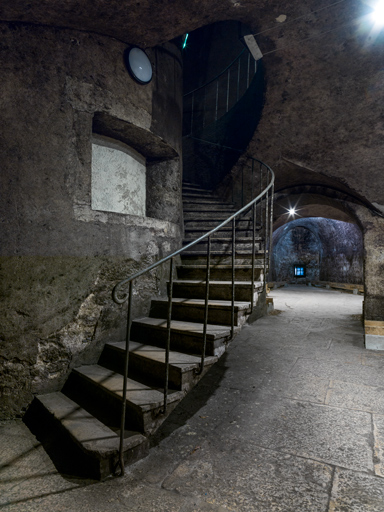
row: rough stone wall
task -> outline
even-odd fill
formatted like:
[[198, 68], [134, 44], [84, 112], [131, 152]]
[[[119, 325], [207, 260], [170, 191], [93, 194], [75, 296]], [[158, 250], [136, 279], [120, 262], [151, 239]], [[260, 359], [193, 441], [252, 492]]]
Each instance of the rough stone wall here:
[[[381, 106], [384, 98], [382, 55], [384, 31], [372, 33], [373, 23], [368, 14], [372, 10], [369, 6], [356, 1], [338, 3], [335, 7], [320, 9], [330, 3], [320, 2], [305, 3], [295, 1], [284, 7], [278, 6], [279, 13], [287, 15], [286, 24], [277, 22], [270, 17], [270, 30], [257, 37], [262, 52], [266, 81], [265, 103], [261, 121], [247, 151], [266, 162], [277, 174], [276, 190], [299, 183], [323, 183], [325, 178], [332, 178], [334, 188], [349, 190], [352, 194], [359, 194], [371, 202], [379, 205], [384, 203], [384, 186], [380, 153], [384, 138], [383, 121], [381, 115]], [[295, 16], [306, 15], [296, 22], [289, 23]], [[320, 11], [310, 15], [310, 10]], [[270, 8], [276, 7], [276, 3], [271, 3]], [[264, 28], [259, 26], [257, 32]]]
[[[319, 279], [321, 256], [322, 249], [320, 240], [309, 229], [299, 226], [287, 230], [287, 233], [281, 237], [273, 249], [274, 273], [274, 281], [286, 281], [292, 283], [299, 283], [312, 282]], [[294, 268], [295, 264], [301, 264], [305, 266], [305, 277], [294, 277]]]
[[[364, 261], [363, 236], [359, 227], [355, 224], [323, 218], [307, 218], [294, 220], [278, 228], [273, 234], [272, 276], [275, 281], [305, 281], [313, 282], [317, 280], [359, 284], [363, 284], [363, 269]], [[292, 278], [294, 263], [302, 263], [307, 265], [307, 275], [305, 280]]]
[[323, 254], [320, 276], [320, 280], [346, 283], [363, 284], [364, 280], [363, 270], [364, 262], [363, 236], [359, 227], [354, 224], [331, 220], [328, 219], [323, 221], [324, 228], [322, 229], [321, 236], [324, 241], [325, 250]]
[[[21, 24], [0, 24], [1, 35], [0, 58], [2, 73], [2, 93], [0, 101], [1, 123], [0, 127], [2, 172], [0, 178], [1, 201], [0, 296], [0, 418], [22, 414], [34, 393], [59, 389], [72, 367], [96, 361], [105, 340], [120, 338], [124, 329], [125, 306], [116, 306], [111, 299], [111, 289], [117, 281], [145, 267], [181, 245], [181, 166], [180, 162], [181, 132], [181, 67], [176, 50], [171, 44], [147, 51], [156, 64], [154, 80], [143, 87], [135, 83], [124, 68], [123, 53], [126, 45], [112, 38], [87, 33]], [[97, 114], [108, 136], [121, 136], [122, 142], [130, 142], [148, 158], [147, 203], [153, 205], [143, 217], [91, 210], [91, 140]], [[146, 314], [151, 296], [165, 292], [165, 269], [159, 268], [135, 282], [133, 316]], [[162, 191], [159, 195], [154, 176], [157, 172]], [[162, 163], [156, 163], [157, 152]]]
[[372, 215], [369, 211], [361, 207], [357, 207], [356, 212], [357, 216], [363, 227], [364, 249], [364, 284], [365, 288], [364, 301], [364, 320], [384, 321], [384, 253], [383, 249], [384, 241], [384, 218]]

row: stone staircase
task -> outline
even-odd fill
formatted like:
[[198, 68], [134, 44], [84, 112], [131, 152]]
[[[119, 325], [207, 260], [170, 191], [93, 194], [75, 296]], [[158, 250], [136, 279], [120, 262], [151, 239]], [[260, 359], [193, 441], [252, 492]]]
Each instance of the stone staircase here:
[[[163, 386], [165, 371], [165, 345], [167, 337], [167, 298], [152, 300], [149, 315], [132, 321], [126, 406], [127, 410], [124, 440], [124, 462], [130, 464], [145, 456], [149, 448], [149, 438], [188, 392], [202, 377], [224, 352], [231, 339], [231, 298], [232, 294], [231, 239], [231, 226], [226, 226], [212, 236], [211, 253], [211, 274], [205, 364], [203, 373], [199, 374], [204, 324], [205, 271], [206, 240], [181, 254], [181, 264], [177, 265], [177, 278], [173, 284], [169, 389], [167, 412], [163, 414]], [[27, 419], [35, 433], [43, 423], [49, 425], [49, 430], [70, 442], [79, 457], [86, 464], [88, 476], [102, 479], [114, 473], [118, 458], [125, 341], [107, 342], [98, 363], [73, 369], [61, 392], [36, 396]], [[251, 252], [252, 242], [249, 217], [237, 221], [234, 333], [238, 332], [250, 313], [252, 293], [255, 303], [263, 287], [264, 252], [261, 238], [257, 238], [255, 275], [256, 281], [252, 290], [251, 273]], [[184, 184], [183, 191], [185, 235], [184, 244], [188, 243], [217, 225], [237, 210], [234, 206], [223, 203], [211, 193], [191, 184]]]

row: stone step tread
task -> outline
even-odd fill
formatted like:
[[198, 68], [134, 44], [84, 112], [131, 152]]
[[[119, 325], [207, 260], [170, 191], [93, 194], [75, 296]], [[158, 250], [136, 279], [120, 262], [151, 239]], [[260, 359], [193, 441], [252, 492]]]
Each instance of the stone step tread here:
[[[230, 237], [216, 237], [213, 239], [211, 239], [212, 243], [216, 243], [214, 244], [220, 243], [227, 244], [232, 243], [232, 238]], [[253, 241], [253, 237], [251, 236], [238, 236], [240, 237], [235, 237], [235, 241], [239, 243], [252, 243]], [[187, 238], [184, 238], [183, 243], [187, 244], [194, 240], [194, 238], [193, 237], [189, 238], [185, 237]], [[263, 238], [259, 237], [255, 237], [255, 242], [259, 242], [263, 240]], [[206, 239], [199, 242], [200, 244], [202, 243], [206, 243], [209, 241]]]
[[[220, 224], [220, 220], [216, 219], [211, 220], [192, 218], [188, 220], [186, 218], [184, 223], [185, 227], [185, 231], [203, 231], [207, 232], [215, 228]], [[252, 229], [251, 222], [248, 218], [247, 220], [236, 221], [236, 230], [244, 230], [248, 231]], [[231, 223], [226, 224], [226, 225], [219, 228], [218, 231], [225, 231], [232, 232], [232, 227]], [[261, 226], [257, 226], [257, 230], [261, 230], [263, 228]]]
[[182, 188], [183, 192], [183, 194], [185, 193], [194, 192], [202, 194], [215, 194], [213, 191], [208, 189], [199, 187], [196, 185], [186, 185], [184, 184]]
[[[205, 284], [205, 280], [174, 280], [173, 283], [179, 285], [200, 285]], [[231, 287], [233, 282], [228, 281], [210, 280], [210, 286], [224, 286]], [[235, 287], [252, 287], [252, 281], [234, 281]], [[255, 288], [257, 288], [264, 285], [261, 281], [255, 281], [254, 284]]]
[[193, 183], [187, 182], [183, 182], [182, 184], [182, 188], [185, 189], [191, 189], [213, 193], [214, 192], [210, 189], [206, 189], [199, 185]]
[[[199, 368], [201, 361], [201, 357], [174, 351], [170, 351], [169, 356], [169, 365], [178, 369], [181, 374]], [[130, 341], [130, 353], [133, 353], [147, 359], [160, 363], [165, 363], [166, 350], [163, 348], [144, 344], [140, 342]], [[105, 344], [107, 346], [125, 353], [125, 341], [121, 342], [109, 342]], [[215, 356], [206, 356], [205, 363], [208, 365], [214, 364], [219, 359]]]
[[[194, 228], [190, 229], [185, 227], [185, 239], [192, 240], [204, 235], [207, 235], [211, 229]], [[210, 235], [216, 240], [218, 238], [230, 238], [231, 240], [232, 229], [228, 230], [219, 229]], [[253, 234], [252, 229], [244, 228], [236, 228], [236, 238], [239, 237], [253, 238]], [[257, 239], [263, 240], [265, 239], [258, 234]]]
[[[99, 365], [88, 365], [74, 369], [73, 371], [101, 387], [106, 391], [111, 394], [119, 397], [123, 397], [123, 376], [120, 374]], [[159, 407], [161, 407], [164, 399], [163, 392], [157, 389], [145, 385], [132, 379], [128, 378], [127, 383], [127, 401], [133, 405], [140, 408], [144, 412]], [[183, 392], [169, 390], [168, 403], [172, 403], [179, 400], [184, 396]]]
[[197, 198], [198, 199], [202, 198], [211, 199], [216, 201], [220, 201], [219, 197], [213, 194], [208, 191], [206, 192], [198, 190], [192, 190], [192, 189], [187, 191], [183, 189], [182, 196], [183, 200], [188, 200]]
[[[222, 230], [224, 230], [226, 225], [229, 227], [228, 231], [232, 231], [232, 224], [230, 221], [224, 226], [218, 227], [229, 218], [231, 212], [208, 212], [201, 211], [201, 212], [184, 212], [184, 225], [186, 230], [193, 228], [196, 230], [206, 230], [207, 232], [215, 228]], [[252, 229], [251, 220], [242, 218], [241, 220], [236, 220], [236, 230], [239, 229], [247, 230]], [[216, 213], [215, 217], [212, 213]]]
[[[113, 431], [68, 397], [60, 392], [56, 392], [43, 395], [39, 395], [35, 398], [61, 423], [75, 442], [88, 452], [96, 452], [98, 456], [106, 457], [118, 451], [119, 447], [119, 436]], [[124, 451], [131, 449], [145, 441], [146, 439], [143, 435], [137, 432], [127, 432], [127, 436], [124, 440]]]
[[235, 203], [226, 201], [219, 197], [212, 194], [206, 195], [208, 194], [203, 194], [199, 195], [198, 193], [190, 194], [186, 193], [188, 194], [183, 193], [183, 202], [191, 202], [195, 203], [200, 201], [205, 203], [206, 202], [210, 203], [211, 202], [219, 203], [228, 206], [234, 206], [234, 204]]
[[228, 208], [233, 209], [236, 207], [234, 205], [211, 198], [203, 198], [197, 197], [193, 199], [191, 198], [186, 199], [185, 197], [183, 200], [183, 204], [185, 207], [190, 206], [188, 207], [197, 206], [203, 206], [201, 207], [214, 206], [224, 207]]
[[[193, 220], [200, 221], [209, 220], [213, 220], [225, 218], [226, 212], [220, 212], [208, 210], [204, 210], [198, 211], [194, 210], [191, 212], [187, 212], [188, 214], [187, 216], [189, 221]], [[252, 212], [247, 213], [242, 215], [242, 217], [235, 220], [238, 221], [244, 220], [251, 221], [252, 219]], [[195, 219], [193, 217], [193, 213], [199, 214], [199, 217]], [[233, 208], [233, 213], [235, 213], [239, 210]]]
[[[185, 231], [203, 231], [202, 227], [200, 226], [187, 226], [186, 228], [185, 226]], [[217, 232], [225, 231], [229, 231], [232, 232], [232, 227], [229, 223], [227, 226], [224, 226], [217, 230]], [[252, 226], [250, 227], [244, 227], [242, 228], [236, 227], [236, 233], [239, 231], [252, 231]], [[256, 229], [260, 230], [262, 226], [259, 225], [255, 227], [257, 228]], [[206, 232], [210, 231], [210, 229], [207, 229]], [[247, 222], [249, 221], [244, 221]]]
[[[207, 250], [197, 250], [199, 249], [193, 250], [192, 248], [189, 250], [183, 251], [182, 256], [206, 256], [207, 252]], [[224, 249], [220, 250], [211, 250], [211, 256], [224, 255], [229, 255], [231, 254], [231, 250], [227, 249]], [[236, 251], [235, 251], [237, 255], [247, 255], [251, 256], [252, 255], [252, 251], [244, 249], [236, 249]], [[264, 250], [255, 250], [255, 255], [264, 255]]]
[[[192, 307], [205, 308], [205, 299], [185, 298], [172, 298], [172, 303], [187, 307]], [[231, 309], [232, 305], [231, 301], [225, 300], [217, 300], [209, 299], [208, 304], [210, 309]], [[249, 309], [251, 305], [250, 302], [242, 301], [235, 301], [234, 306], [236, 311], [240, 311]], [[152, 302], [154, 304], [168, 304], [168, 300], [166, 297], [162, 299], [153, 299]]]
[[[195, 208], [183, 207], [183, 215], [186, 221], [187, 222], [194, 221], [199, 221], [214, 220], [219, 224], [230, 217], [237, 213], [237, 209], [233, 209], [217, 207], [208, 207], [205, 205], [201, 205], [201, 208]], [[249, 220], [248, 218], [243, 220]], [[229, 225], [233, 225], [230, 222]]]
[[228, 216], [231, 214], [235, 213], [239, 210], [237, 208], [226, 205], [222, 206], [216, 203], [210, 205], [208, 209], [206, 204], [201, 204], [199, 208], [197, 204], [192, 205], [188, 206], [184, 205], [183, 210], [185, 212], [192, 213], [190, 212], [205, 213], [219, 213], [224, 212], [222, 213], [228, 212]]
[[[204, 323], [189, 322], [176, 320], [171, 320], [171, 331], [176, 333], [185, 334], [191, 334], [195, 336], [203, 337]], [[207, 324], [207, 340], [215, 340], [230, 335], [230, 326]], [[133, 323], [136, 324], [163, 330], [167, 330], [167, 321], [168, 320], [148, 317], [144, 317], [133, 320]]]
[[188, 204], [188, 205], [184, 203], [183, 207], [183, 211], [188, 213], [195, 212], [199, 214], [204, 213], [208, 214], [209, 213], [217, 213], [228, 212], [228, 216], [233, 214], [237, 212], [237, 209], [233, 207], [228, 207], [228, 205], [223, 205], [216, 203], [200, 203]]
[[[197, 270], [206, 269], [206, 265], [177, 265], [177, 269], [195, 269]], [[226, 264], [214, 264], [216, 265], [211, 265], [211, 269], [225, 270], [232, 269], [232, 265], [230, 264], [224, 265]], [[252, 265], [236, 265], [234, 270], [252, 270]], [[255, 268], [264, 268], [264, 265], [255, 263]]]
[[213, 190], [203, 188], [198, 185], [193, 184], [189, 183], [183, 183], [182, 188], [183, 191], [196, 191], [204, 193], [204, 192], [212, 194], [214, 193]]

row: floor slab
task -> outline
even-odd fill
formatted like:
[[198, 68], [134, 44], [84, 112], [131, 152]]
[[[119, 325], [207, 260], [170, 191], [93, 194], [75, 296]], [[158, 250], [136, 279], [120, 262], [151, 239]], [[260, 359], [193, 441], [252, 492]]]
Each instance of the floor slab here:
[[296, 455], [307, 458], [360, 471], [373, 471], [373, 446], [370, 438], [372, 431], [372, 422], [370, 414], [363, 412], [338, 409], [310, 403], [285, 399], [270, 400], [266, 397], [263, 401], [238, 405], [215, 432], [223, 443], [228, 439], [237, 439], [244, 444], [248, 438], [262, 447], [276, 450], [286, 454]]
[[329, 512], [384, 512], [384, 480], [375, 476], [351, 471], [339, 468], [336, 468], [329, 507]]
[[127, 468], [124, 478], [110, 479], [102, 483], [70, 477], [57, 469], [48, 454], [20, 420], [0, 423], [0, 512], [106, 512], [299, 512], [384, 512], [384, 404], [381, 397], [384, 367], [384, 353], [374, 353], [364, 349], [360, 317], [362, 297], [330, 290], [295, 286], [272, 291], [276, 312], [244, 328], [231, 344], [228, 351], [172, 413], [153, 438], [150, 456]]

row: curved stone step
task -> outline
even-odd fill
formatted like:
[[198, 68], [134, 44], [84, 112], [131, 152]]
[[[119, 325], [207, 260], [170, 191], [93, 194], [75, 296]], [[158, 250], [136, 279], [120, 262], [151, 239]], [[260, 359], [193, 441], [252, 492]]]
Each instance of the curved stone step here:
[[[181, 254], [182, 264], [186, 266], [189, 265], [206, 265], [207, 259], [207, 255], [206, 251], [189, 251], [187, 250]], [[232, 265], [232, 255], [227, 253], [217, 254], [211, 254], [211, 268], [220, 265]], [[244, 253], [246, 254], [236, 252], [235, 263], [236, 266], [251, 265], [252, 261], [252, 253]], [[264, 251], [255, 252], [255, 261], [257, 265], [264, 265]]]
[[[211, 254], [221, 254], [225, 253], [232, 252], [232, 238], [216, 237], [211, 239]], [[253, 237], [235, 237], [235, 247], [236, 253], [241, 253], [240, 251], [252, 252], [253, 242]], [[209, 239], [205, 238], [188, 249], [188, 251], [206, 251], [208, 246], [208, 240]], [[257, 237], [255, 240], [255, 251], [260, 253], [261, 249], [261, 239]], [[185, 246], [194, 241], [195, 239], [183, 239], [183, 245]]]
[[[118, 460], [120, 439], [118, 434], [105, 425], [68, 397], [60, 392], [35, 396], [40, 408], [42, 418], [60, 431], [61, 435], [65, 435], [80, 448], [93, 475], [97, 478], [102, 479], [113, 473]], [[138, 432], [127, 432], [124, 439], [124, 460], [126, 464], [131, 464], [148, 454], [149, 446], [148, 439]]]
[[[191, 256], [207, 256], [207, 250], [202, 249], [197, 243], [196, 246], [192, 246], [191, 248], [185, 250], [182, 254], [182, 258], [187, 258]], [[231, 256], [232, 252], [232, 246], [222, 246], [222, 249], [215, 249], [211, 250], [211, 257], [218, 256]], [[251, 258], [252, 256], [252, 252], [251, 248], [248, 249], [236, 247], [235, 252], [236, 256], [241, 256]], [[264, 250], [257, 249], [255, 252], [256, 257], [260, 256], [264, 256]]]
[[[203, 229], [200, 227], [194, 227], [192, 228], [185, 228], [184, 232], [185, 234], [185, 240], [191, 240], [189, 241], [195, 240], [201, 236], [207, 234], [210, 229]], [[232, 228], [225, 226], [219, 230], [215, 232], [211, 235], [212, 239], [219, 238], [227, 237], [227, 238], [231, 237], [232, 233]], [[236, 229], [236, 237], [252, 237], [253, 233], [251, 229]], [[264, 239], [261, 237], [257, 237], [261, 240]]]
[[[196, 221], [200, 220], [209, 221], [217, 221], [221, 222], [227, 219], [227, 218], [238, 210], [234, 209], [233, 208], [233, 212], [227, 209], [221, 212], [219, 211], [201, 210], [203, 211], [184, 211], [184, 221]], [[251, 220], [251, 212], [241, 217], [241, 220]]]
[[[173, 296], [183, 298], [205, 298], [205, 282], [201, 280], [175, 280], [173, 284]], [[251, 301], [252, 293], [254, 294], [254, 301], [257, 301], [257, 294], [263, 289], [263, 283], [259, 282], [255, 282], [253, 292], [252, 291], [252, 281], [235, 281], [235, 301]], [[210, 281], [209, 294], [209, 299], [217, 300], [232, 300], [232, 283], [229, 281], [214, 281]]]
[[[190, 322], [197, 322], [201, 323], [204, 321], [205, 307], [205, 300], [193, 298], [173, 298], [172, 303], [172, 319], [179, 320], [184, 320]], [[208, 304], [208, 321], [210, 324], [225, 325], [231, 325], [232, 306], [230, 301], [218, 300], [210, 300]], [[250, 315], [250, 302], [244, 302], [236, 301], [234, 309], [234, 321], [236, 326], [240, 326], [245, 323], [247, 315]], [[164, 318], [167, 316], [168, 302], [168, 298], [162, 299], [155, 299], [151, 301], [150, 317], [159, 318]]]
[[[180, 280], [186, 279], [187, 280], [205, 280], [206, 274], [206, 264], [196, 265], [177, 265], [177, 275]], [[217, 265], [211, 265], [210, 272], [210, 276], [212, 280], [225, 281], [232, 281], [232, 265], [219, 264]], [[252, 273], [252, 265], [238, 265], [235, 269], [235, 281], [251, 281]], [[259, 263], [259, 259], [255, 265], [255, 280], [259, 281], [265, 265]]]
[[[120, 417], [123, 392], [123, 375], [119, 373], [99, 365], [88, 365], [73, 369], [65, 386], [65, 393], [72, 399], [81, 404], [95, 402], [92, 410], [93, 414], [96, 406], [100, 407], [102, 415], [108, 411], [108, 415], [116, 422]], [[127, 407], [126, 428], [140, 431], [145, 434], [152, 434], [167, 417], [163, 413], [163, 392], [157, 388], [153, 388], [128, 377], [126, 407]], [[167, 415], [169, 414], [186, 393], [182, 391], [169, 390]]]
[[[141, 372], [150, 376], [150, 380], [158, 383], [159, 386], [164, 385], [165, 367], [165, 349], [160, 347], [153, 346], [138, 342], [130, 341], [129, 366], [129, 375], [137, 374]], [[187, 391], [197, 383], [201, 376], [197, 376], [197, 372], [200, 368], [201, 358], [196, 356], [179, 352], [170, 351], [169, 358], [169, 386], [174, 389]], [[125, 348], [125, 342], [109, 342], [105, 344], [102, 356], [99, 363], [116, 371], [123, 371]], [[203, 374], [217, 361], [217, 357], [213, 356], [209, 356], [205, 358], [205, 362]]]
[[[203, 324], [200, 323], [172, 320], [171, 325], [171, 349], [197, 355], [201, 355], [203, 338]], [[167, 321], [163, 319], [145, 317], [133, 320], [131, 328], [131, 339], [135, 341], [139, 341], [153, 345], [158, 345], [164, 347], [167, 339]], [[206, 355], [211, 356], [220, 356], [225, 350], [226, 344], [230, 341], [231, 335], [231, 331], [228, 326], [216, 325], [207, 324], [206, 351]], [[236, 326], [235, 333], [240, 329]]]

